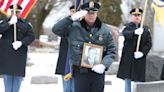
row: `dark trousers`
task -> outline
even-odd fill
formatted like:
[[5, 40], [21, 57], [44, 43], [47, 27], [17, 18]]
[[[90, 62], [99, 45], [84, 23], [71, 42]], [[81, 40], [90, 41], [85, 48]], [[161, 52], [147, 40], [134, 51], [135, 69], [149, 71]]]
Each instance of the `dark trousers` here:
[[75, 70], [74, 73], [75, 91], [76, 92], [104, 92], [104, 80], [105, 74], [98, 74], [94, 72], [89, 69], [85, 70]]

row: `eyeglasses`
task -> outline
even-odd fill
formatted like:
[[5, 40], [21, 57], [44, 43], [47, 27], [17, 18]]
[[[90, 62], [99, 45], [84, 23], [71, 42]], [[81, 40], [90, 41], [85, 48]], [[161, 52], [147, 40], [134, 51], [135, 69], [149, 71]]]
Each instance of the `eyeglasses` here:
[[133, 14], [133, 16], [141, 16], [141, 14]]

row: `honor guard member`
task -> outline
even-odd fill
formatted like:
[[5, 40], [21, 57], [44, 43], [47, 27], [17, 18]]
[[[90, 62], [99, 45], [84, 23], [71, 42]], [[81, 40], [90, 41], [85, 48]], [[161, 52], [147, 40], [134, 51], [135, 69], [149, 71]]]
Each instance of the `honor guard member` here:
[[[111, 34], [109, 31], [108, 27], [103, 23], [101, 21], [97, 16], [98, 11], [100, 7], [100, 5], [98, 3], [91, 1], [90, 2], [84, 3], [81, 7], [82, 10], [77, 12], [71, 16], [63, 19], [54, 25], [52, 31], [57, 35], [61, 37], [66, 36], [68, 40], [68, 45], [70, 49], [70, 57], [71, 65], [73, 65], [73, 75], [75, 86], [75, 92], [104, 92], [104, 86], [105, 70], [107, 70], [115, 59], [116, 52], [116, 48]], [[81, 62], [82, 58], [84, 43], [87, 43], [95, 45], [102, 46], [103, 48], [103, 54], [101, 63], [96, 65], [91, 68], [89, 68], [81, 66]], [[82, 17], [84, 18], [79, 21], [75, 21]]]
[[[67, 37], [64, 36], [62, 37], [61, 38], [59, 51], [59, 55], [56, 68], [55, 74], [57, 74], [62, 75], [63, 87], [63, 92], [74, 92], [74, 81], [72, 77], [71, 71], [70, 60], [70, 49], [68, 49], [68, 42]], [[71, 14], [70, 15], [74, 14], [76, 11], [74, 5], [72, 5], [69, 9]]]
[[[118, 72], [117, 77], [125, 80], [125, 92], [131, 92], [131, 81], [142, 82], [146, 81], [145, 80], [145, 75], [146, 59], [147, 55], [150, 50], [152, 46], [152, 41], [150, 32], [148, 27], [147, 26], [143, 26], [143, 28], [140, 28], [140, 25], [142, 17], [143, 10], [139, 8], [135, 8], [130, 11], [131, 21], [130, 23], [126, 24], [122, 32], [123, 35], [125, 39], [123, 48], [122, 53], [121, 59]], [[140, 44], [139, 51], [136, 51], [137, 42], [139, 34], [140, 36], [141, 34], [141, 39]]]
[[[4, 19], [0, 22], [0, 34], [2, 34], [2, 36], [0, 40], [0, 65], [2, 66], [0, 66], [2, 70], [0, 72], [3, 76], [5, 91], [6, 92], [19, 92], [19, 91], [23, 77], [25, 77], [25, 71], [27, 56], [28, 45], [35, 39], [32, 27], [29, 23], [19, 17], [22, 7], [18, 5], [15, 5], [15, 10], [16, 14], [17, 15], [13, 14], [14, 10], [14, 6], [12, 5], [10, 6], [11, 12], [11, 17]], [[16, 24], [16, 42], [14, 39], [14, 24]]]

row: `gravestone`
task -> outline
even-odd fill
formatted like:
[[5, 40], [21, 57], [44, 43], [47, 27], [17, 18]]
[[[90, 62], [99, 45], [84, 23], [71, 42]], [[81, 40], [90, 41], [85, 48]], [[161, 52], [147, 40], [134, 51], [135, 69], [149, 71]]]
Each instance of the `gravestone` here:
[[57, 84], [58, 82], [58, 78], [57, 77], [45, 76], [33, 76], [31, 80], [31, 84]]
[[148, 55], [146, 65], [146, 82], [138, 82], [134, 83], [133, 88], [133, 92], [164, 92], [164, 81], [160, 79], [161, 76], [164, 63], [164, 58], [161, 57], [157, 55]]
[[161, 57], [156, 55], [148, 55], [146, 65], [146, 81], [157, 81], [161, 80], [160, 77], [161, 75], [164, 62], [164, 58]]

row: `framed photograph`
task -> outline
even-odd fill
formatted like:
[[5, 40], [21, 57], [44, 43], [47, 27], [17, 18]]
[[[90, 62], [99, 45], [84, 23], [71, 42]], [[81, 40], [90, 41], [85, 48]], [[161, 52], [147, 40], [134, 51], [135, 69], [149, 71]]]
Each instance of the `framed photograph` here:
[[101, 46], [93, 44], [88, 43], [84, 43], [82, 56], [81, 65], [83, 67], [91, 68], [95, 65], [100, 64], [102, 61], [103, 47], [104, 46]]

